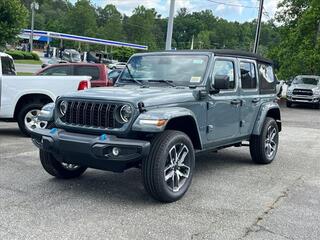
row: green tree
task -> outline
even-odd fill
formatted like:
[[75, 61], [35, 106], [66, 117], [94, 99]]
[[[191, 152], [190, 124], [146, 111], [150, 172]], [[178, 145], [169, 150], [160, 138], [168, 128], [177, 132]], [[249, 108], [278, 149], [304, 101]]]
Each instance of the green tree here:
[[72, 8], [68, 11], [69, 13], [66, 20], [65, 25], [68, 25], [68, 32], [74, 34], [93, 37], [97, 36], [97, 19], [98, 15], [97, 15], [95, 7], [91, 4], [90, 0], [78, 0]]
[[158, 34], [156, 26], [156, 20], [158, 16], [156, 11], [152, 8], [153, 9], [147, 9], [143, 6], [139, 6], [134, 9], [132, 16], [124, 18], [124, 27], [127, 37], [128, 41], [144, 44], [148, 45], [150, 50], [156, 49], [157, 47], [156, 39], [157, 39], [156, 35]]
[[27, 16], [28, 16], [27, 11], [23, 4], [18, 0], [0, 0], [0, 46], [4, 46], [5, 44], [6, 43], [11, 41], [15, 39], [17, 35], [26, 24]]
[[279, 66], [279, 71], [278, 76], [281, 78], [289, 78], [301, 74], [311, 74], [320, 75], [320, 67], [319, 63], [320, 59], [320, 4], [319, 0], [283, 0], [280, 4], [281, 9], [276, 18], [283, 23], [283, 25], [280, 30], [281, 34], [281, 39], [280, 44], [272, 48], [269, 53], [269, 56], [276, 60]]
[[103, 8], [98, 8], [98, 18], [97, 22], [99, 27], [99, 33], [98, 35], [107, 39], [114, 40], [123, 40], [124, 38], [123, 34], [122, 17], [121, 13], [119, 12], [115, 6], [110, 4], [111, 5], [107, 5]]

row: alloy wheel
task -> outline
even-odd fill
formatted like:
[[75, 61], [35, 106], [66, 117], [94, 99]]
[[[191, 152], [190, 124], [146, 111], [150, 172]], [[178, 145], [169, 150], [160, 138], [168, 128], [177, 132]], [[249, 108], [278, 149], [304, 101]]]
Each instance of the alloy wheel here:
[[190, 164], [188, 158], [189, 151], [188, 147], [184, 144], [183, 143], [179, 143], [179, 144], [174, 145], [169, 151], [164, 171], [164, 178], [167, 185], [170, 190], [174, 192], [178, 192], [184, 185], [189, 177], [190, 173]]
[[25, 115], [24, 122], [26, 127], [29, 131], [33, 131], [34, 129], [39, 128], [43, 129], [47, 127], [48, 122], [44, 121], [40, 121], [38, 118], [40, 111], [39, 109], [32, 109]]
[[273, 126], [269, 126], [267, 130], [267, 132], [265, 142], [265, 151], [268, 158], [272, 158], [275, 154], [277, 149], [277, 140], [276, 135], [277, 137], [277, 131], [275, 127]]

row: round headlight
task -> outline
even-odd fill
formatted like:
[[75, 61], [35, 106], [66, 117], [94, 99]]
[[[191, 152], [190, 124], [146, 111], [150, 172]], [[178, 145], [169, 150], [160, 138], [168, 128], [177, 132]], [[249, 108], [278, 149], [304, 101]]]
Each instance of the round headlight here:
[[126, 123], [129, 122], [129, 121], [132, 116], [132, 107], [128, 105], [124, 105], [120, 108], [119, 115], [121, 120]]
[[66, 101], [62, 101], [59, 106], [59, 110], [61, 115], [64, 116], [65, 115], [67, 110], [68, 104]]

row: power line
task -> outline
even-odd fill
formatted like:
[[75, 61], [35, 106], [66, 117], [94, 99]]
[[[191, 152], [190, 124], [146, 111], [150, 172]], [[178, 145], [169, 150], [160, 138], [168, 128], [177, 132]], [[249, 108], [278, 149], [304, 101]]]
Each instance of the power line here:
[[254, 9], [258, 9], [260, 7], [255, 6], [251, 6], [239, 4], [235, 4], [231, 3], [221, 2], [214, 0], [207, 0], [207, 1], [217, 4], [219, 4], [227, 6], [239, 7], [246, 8]]

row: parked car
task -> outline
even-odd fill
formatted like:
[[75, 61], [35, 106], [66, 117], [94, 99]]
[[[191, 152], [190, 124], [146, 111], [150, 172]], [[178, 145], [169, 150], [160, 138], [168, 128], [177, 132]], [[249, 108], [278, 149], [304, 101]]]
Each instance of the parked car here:
[[108, 65], [108, 68], [113, 69], [121, 69], [125, 68], [126, 64], [125, 62], [114, 62], [116, 63], [112, 63]]
[[108, 75], [109, 79], [113, 82], [111, 83], [115, 83], [118, 78], [123, 70], [124, 69], [114, 69], [110, 71]]
[[68, 61], [62, 60], [57, 58], [54, 58], [50, 59], [47, 63], [43, 63], [41, 66], [41, 68], [43, 68], [47, 67], [51, 65], [64, 63], [68, 63]]
[[19, 127], [22, 132], [27, 135], [36, 128], [44, 128], [47, 126], [47, 122], [38, 120], [38, 114], [43, 106], [56, 100], [57, 96], [72, 92], [79, 90], [83, 90], [90, 87], [90, 81], [91, 77], [87, 76], [68, 76], [68, 79], [64, 76], [15, 76], [14, 71], [14, 64], [12, 58], [5, 54], [0, 52], [0, 114], [0, 120], [5, 121], [14, 121], [18, 122]]
[[55, 121], [56, 128], [37, 130], [32, 133], [33, 141], [40, 150], [40, 160], [44, 169], [50, 174], [59, 178], [75, 178], [83, 174], [88, 167], [119, 172], [132, 167], [141, 168], [145, 189], [154, 198], [163, 202], [172, 202], [178, 200], [187, 192], [193, 178], [195, 163], [195, 153], [211, 150], [216, 150], [233, 146], [243, 146], [248, 140], [252, 161], [259, 164], [269, 164], [275, 159], [279, 143], [279, 133], [281, 129], [280, 109], [276, 101], [275, 80], [271, 61], [254, 54], [227, 50], [216, 50], [212, 51], [178, 51], [146, 53], [133, 55], [117, 81], [115, 87], [89, 90], [62, 96], [46, 110], [46, 114], [40, 114], [41, 119], [48, 121]]
[[76, 63], [81, 62], [81, 56], [79, 52], [73, 49], [65, 49], [62, 54], [62, 58], [61, 59], [68, 62], [72, 63]]
[[287, 107], [291, 107], [294, 104], [304, 103], [313, 104], [315, 108], [320, 108], [320, 76], [306, 75], [301, 75], [296, 77], [295, 77], [290, 86], [287, 90]]
[[112, 80], [108, 78], [108, 71], [107, 67], [103, 64], [97, 64], [75, 63], [68, 63], [66, 64], [61, 64], [51, 65], [43, 69], [36, 73], [36, 75], [51, 76], [78, 76], [78, 75], [82, 76], [86, 75], [87, 76], [91, 76], [91, 86], [94, 87], [101, 87], [110, 86], [114, 85]]

